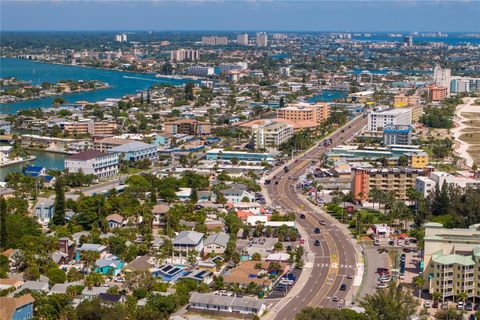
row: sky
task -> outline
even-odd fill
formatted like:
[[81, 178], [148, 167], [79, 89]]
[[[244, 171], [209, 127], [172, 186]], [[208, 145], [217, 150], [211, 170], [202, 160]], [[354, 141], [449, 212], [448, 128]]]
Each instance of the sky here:
[[0, 0], [0, 30], [23, 30], [27, 31], [60, 30], [110, 30], [121, 31], [144, 30], [166, 31], [171, 30], [187, 30], [200, 31], [211, 30], [240, 31], [409, 31], [480, 32], [480, 0], [433, 1], [421, 0], [364, 0], [348, 1], [344, 0], [330, 1], [313, 0], [301, 1], [255, 0], [142, 0], [117, 1], [109, 0], [48, 0]]

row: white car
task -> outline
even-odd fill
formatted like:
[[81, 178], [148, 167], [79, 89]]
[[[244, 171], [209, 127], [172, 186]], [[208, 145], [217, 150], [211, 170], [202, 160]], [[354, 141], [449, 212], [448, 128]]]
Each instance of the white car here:
[[457, 304], [457, 308], [458, 310], [462, 310], [464, 309], [464, 305], [463, 301], [459, 301]]
[[294, 281], [292, 280], [284, 279], [279, 282], [279, 283], [283, 285], [293, 285]]
[[379, 289], [387, 288], [388, 286], [388, 284], [384, 283], [378, 283], [377, 286], [378, 290]]
[[430, 302], [431, 301], [425, 300], [423, 305], [425, 309], [426, 308], [429, 308], [430, 306]]
[[383, 282], [389, 282], [393, 279], [389, 276], [382, 276], [378, 278], [378, 281]]

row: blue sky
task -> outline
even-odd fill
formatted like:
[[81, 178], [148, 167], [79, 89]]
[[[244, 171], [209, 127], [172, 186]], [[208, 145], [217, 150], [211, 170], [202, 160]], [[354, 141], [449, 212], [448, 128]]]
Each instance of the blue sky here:
[[36, 0], [0, 0], [0, 30], [188, 30], [205, 30], [272, 31], [276, 30], [295, 31], [448, 31], [452, 32], [465, 31], [480, 32], [480, 0], [434, 1], [416, 0], [399, 0], [377, 1], [364, 0], [350, 1], [320, 1], [236, 0], [181, 0], [175, 1], [155, 0], [105, 1], [79, 0], [75, 1], [59, 0], [46, 1]]

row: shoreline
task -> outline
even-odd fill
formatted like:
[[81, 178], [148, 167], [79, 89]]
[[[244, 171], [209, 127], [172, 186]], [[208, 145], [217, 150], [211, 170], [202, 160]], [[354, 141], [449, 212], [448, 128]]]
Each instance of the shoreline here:
[[31, 158], [19, 160], [14, 160], [10, 162], [6, 163], [0, 164], [0, 168], [3, 168], [11, 166], [17, 164], [25, 163], [28, 162], [33, 161], [37, 158], [34, 156], [29, 157]]
[[[466, 132], [461, 132], [465, 129], [472, 128], [462, 122], [470, 120], [460, 115], [464, 112], [475, 112], [477, 111], [470, 110], [474, 105], [475, 98], [464, 98], [464, 103], [457, 106], [455, 110], [454, 121], [455, 125], [452, 129], [452, 134], [454, 139], [454, 143], [453, 150], [457, 155], [465, 160], [465, 164], [470, 168], [472, 167], [475, 161], [468, 151], [470, 149], [471, 145], [465, 141], [461, 140], [460, 137]], [[478, 108], [478, 112], [480, 115], [480, 108]]]

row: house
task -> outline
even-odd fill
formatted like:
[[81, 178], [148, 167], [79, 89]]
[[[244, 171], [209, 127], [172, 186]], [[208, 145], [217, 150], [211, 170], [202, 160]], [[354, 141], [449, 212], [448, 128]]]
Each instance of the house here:
[[102, 258], [107, 255], [107, 251], [106, 253], [107, 247], [99, 244], [83, 243], [80, 247], [76, 248], [76, 253], [75, 260], [80, 260], [81, 252], [84, 251], [95, 251], [99, 253], [100, 257], [101, 258]]
[[9, 135], [11, 132], [11, 122], [7, 121], [0, 120], [0, 135]]
[[263, 237], [259, 238], [253, 238], [255, 239], [245, 241], [241, 239], [236, 242], [237, 250], [246, 253], [250, 257], [252, 257], [254, 253], [259, 253], [263, 258], [267, 257], [270, 253], [274, 252], [274, 247], [278, 240], [277, 238], [266, 238]]
[[68, 287], [75, 286], [82, 286], [84, 285], [83, 280], [81, 281], [70, 282], [64, 283], [58, 283], [53, 286], [49, 291], [49, 295], [54, 294], [67, 294], [67, 291]]
[[53, 185], [55, 183], [56, 179], [55, 177], [47, 174], [47, 171], [45, 167], [27, 165], [23, 170], [23, 175], [26, 176], [30, 176], [38, 179], [42, 179], [45, 183], [49, 185]]
[[124, 266], [123, 270], [125, 273], [134, 272], [142, 272], [151, 271], [155, 266], [155, 257], [148, 255], [143, 255], [145, 256], [140, 256], [135, 259], [126, 265]]
[[24, 320], [33, 319], [33, 305], [35, 300], [31, 294], [27, 294], [22, 296], [14, 298], [12, 297], [0, 297], [0, 319], [5, 320]]
[[192, 192], [192, 188], [179, 188], [179, 189], [176, 193], [177, 198], [178, 200], [183, 202], [188, 201], [191, 199]]
[[214, 192], [210, 191], [198, 191], [197, 194], [198, 202], [210, 201], [215, 202], [216, 200], [216, 195]]
[[25, 283], [22, 281], [17, 279], [11, 278], [0, 278], [0, 291], [3, 290], [8, 289], [13, 287], [13, 288], [17, 289], [23, 285]]
[[153, 221], [153, 226], [159, 226], [164, 225], [164, 217], [167, 212], [168, 212], [169, 208], [170, 207], [166, 204], [162, 203], [158, 204], [156, 204], [152, 209], [152, 213], [154, 218]]
[[49, 286], [48, 282], [38, 281], [25, 281], [23, 285], [21, 287], [14, 291], [8, 294], [9, 297], [13, 297], [17, 294], [23, 291], [23, 290], [36, 291], [48, 293], [49, 291]]
[[171, 265], [172, 264], [167, 264], [151, 272], [152, 276], [155, 277], [159, 277], [163, 280], [161, 281], [170, 282], [174, 282], [176, 281], [183, 275], [184, 269], [183, 267]]
[[215, 314], [221, 316], [228, 316], [237, 315], [242, 318], [249, 315], [250, 317], [262, 315], [266, 308], [265, 304], [261, 300], [249, 298], [241, 298], [204, 293], [193, 292], [190, 297], [189, 302], [189, 310], [197, 312], [205, 312], [209, 314]]
[[113, 275], [115, 276], [119, 274], [124, 264], [124, 262], [118, 259], [97, 259], [95, 262], [95, 272], [98, 273], [105, 275]]
[[65, 237], [63, 237], [58, 240], [58, 256], [61, 257], [58, 261], [54, 261], [58, 264], [66, 264], [73, 260], [73, 259], [75, 255], [75, 242]]
[[112, 305], [118, 303], [124, 303], [126, 299], [126, 297], [125, 296], [120, 294], [100, 293], [98, 296], [102, 304], [107, 306]]
[[75, 173], [82, 172], [85, 174], [92, 174], [99, 179], [113, 176], [118, 173], [118, 165], [119, 161], [118, 154], [114, 153], [109, 154], [101, 152], [97, 150], [89, 150], [65, 157], [65, 168], [68, 172]]
[[209, 271], [205, 270], [191, 270], [186, 272], [182, 275], [181, 279], [190, 279], [200, 283], [210, 284], [213, 280], [213, 273]]
[[107, 292], [109, 288], [107, 287], [90, 287], [86, 286], [83, 290], [82, 292], [82, 296], [86, 299], [90, 299], [89, 300], [93, 299], [97, 297], [102, 293], [107, 293]]
[[255, 198], [254, 194], [248, 192], [246, 186], [245, 186], [241, 184], [236, 184], [234, 185], [230, 185], [228, 189], [225, 189], [220, 191], [223, 195], [225, 197], [226, 201], [230, 203], [234, 203], [245, 202], [245, 200], [248, 200], [248, 202], [253, 202]]
[[181, 231], [176, 237], [173, 242], [173, 246], [174, 250], [186, 252], [194, 250], [200, 253], [203, 248], [203, 242], [204, 234], [194, 231]]
[[10, 268], [10, 272], [14, 272], [21, 268], [24, 264], [24, 256], [22, 252], [18, 249], [14, 249], [10, 248], [11, 249], [7, 249], [0, 254], [8, 259], [8, 263]]
[[112, 229], [124, 226], [126, 221], [125, 220], [121, 215], [114, 213], [115, 214], [111, 214], [106, 217], [106, 220], [110, 228]]
[[125, 161], [129, 161], [134, 162], [144, 160], [148, 160], [155, 163], [158, 159], [158, 152], [156, 144], [147, 144], [143, 142], [138, 141], [134, 141], [129, 143], [123, 144], [112, 148], [107, 152], [111, 153], [115, 153], [119, 154], [120, 158]]
[[215, 253], [223, 254], [224, 253], [228, 243], [230, 236], [227, 234], [223, 232], [220, 232], [212, 234], [205, 240], [204, 245], [204, 254]]
[[45, 225], [49, 223], [53, 216], [54, 212], [54, 197], [49, 197], [51, 198], [39, 198], [35, 207], [34, 212], [35, 215], [39, 221], [41, 223]]

